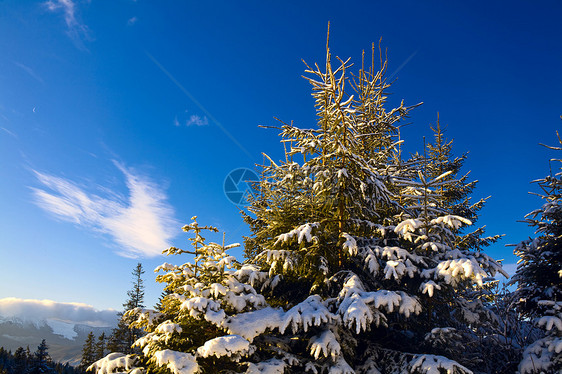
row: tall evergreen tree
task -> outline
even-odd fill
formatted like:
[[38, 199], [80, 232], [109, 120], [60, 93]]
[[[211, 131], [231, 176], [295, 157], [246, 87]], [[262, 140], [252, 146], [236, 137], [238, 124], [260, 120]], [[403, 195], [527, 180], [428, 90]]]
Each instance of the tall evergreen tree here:
[[439, 373], [470, 373], [469, 369], [450, 358], [435, 354], [432, 342], [443, 338], [453, 346], [456, 335], [453, 312], [472, 322], [478, 317], [471, 313], [470, 299], [463, 303], [455, 299], [465, 297], [461, 289], [483, 286], [486, 278], [502, 268], [497, 262], [480, 252], [481, 245], [463, 245], [461, 227], [471, 225], [470, 219], [457, 214], [443, 201], [444, 191], [456, 182], [449, 171], [432, 176], [422, 167], [426, 160], [402, 160], [399, 149], [398, 126], [412, 108], [403, 104], [391, 110], [386, 109], [387, 90], [390, 86], [384, 77], [386, 62], [382, 60], [380, 70], [362, 68], [350, 79], [349, 61], [340, 60], [334, 69], [328, 47], [325, 68], [308, 68], [318, 118], [317, 128], [305, 130], [284, 123], [280, 128], [283, 143], [289, 145], [284, 161], [274, 162], [264, 166], [258, 194], [251, 202], [250, 213], [246, 217], [253, 233], [246, 241], [247, 263], [242, 265], [226, 254], [224, 244], [206, 243], [196, 221], [184, 227], [185, 231], [194, 232], [193, 251], [169, 248], [167, 254], [193, 254], [196, 261], [178, 266], [165, 264], [158, 268], [166, 273], [157, 277], [173, 293], [163, 298], [161, 312], [143, 311], [136, 322], [149, 333], [135, 343], [143, 350], [137, 356], [110, 355], [94, 365], [100, 373], [120, 363], [124, 366], [143, 366], [151, 372], [214, 373], [219, 368], [226, 371], [253, 373]]
[[[386, 92], [389, 86], [384, 77], [386, 62], [382, 62], [380, 71], [362, 69], [352, 81], [347, 78], [348, 61], [341, 61], [334, 70], [328, 48], [325, 71], [309, 68], [318, 117], [318, 129], [303, 130], [284, 124], [281, 133], [284, 142], [291, 145], [286, 161], [265, 166], [259, 195], [252, 202], [251, 211], [255, 218], [248, 218], [254, 235], [247, 240], [250, 256], [268, 270], [270, 275], [281, 275], [283, 280], [271, 296], [291, 305], [312, 295], [320, 295], [323, 306], [342, 319], [340, 323], [326, 325], [320, 336], [333, 336], [341, 349], [328, 354], [323, 349], [324, 361], [313, 355], [314, 365], [320, 370], [335, 367], [397, 372], [422, 365], [421, 360], [435, 360], [436, 365], [455, 365], [442, 358], [419, 358], [427, 339], [450, 341], [462, 319], [476, 322], [469, 300], [458, 300], [461, 290], [473, 286], [482, 287], [484, 279], [501, 269], [498, 264], [480, 251], [481, 243], [463, 244], [460, 228], [473, 223], [457, 209], [472, 187], [453, 177], [457, 165], [438, 174], [438, 167], [428, 171], [426, 159], [401, 160], [399, 153], [398, 123], [412, 108], [403, 106], [390, 110], [385, 110]], [[291, 342], [307, 364], [306, 349], [319, 339], [318, 331], [307, 332], [306, 327], [299, 337]], [[448, 197], [447, 192], [455, 186], [459, 196]], [[456, 308], [463, 318], [452, 319], [451, 314]], [[448, 153], [444, 151], [439, 164], [444, 167]], [[302, 154], [301, 162], [294, 161], [297, 154]], [[409, 318], [419, 313], [426, 318]], [[354, 95], [345, 91], [350, 85]], [[454, 370], [464, 370], [459, 364]]]
[[33, 356], [29, 373], [32, 374], [37, 374], [54, 373], [53, 364], [51, 359], [48, 353], [48, 347], [46, 343], [45, 339], [43, 339]]
[[24, 347], [18, 347], [14, 353], [14, 371], [17, 373], [26, 373], [28, 369], [29, 363], [29, 359], [28, 355], [24, 349], [22, 348]]
[[112, 333], [108, 339], [107, 348], [110, 352], [120, 352], [128, 354], [133, 352], [132, 344], [142, 335], [142, 330], [129, 326], [136, 319], [134, 314], [128, 313], [129, 311], [144, 307], [144, 282], [141, 275], [145, 273], [141, 263], [139, 262], [132, 272], [133, 278], [133, 288], [127, 292], [128, 298], [123, 305], [125, 311], [118, 313], [120, 319], [117, 327], [113, 329]]
[[94, 348], [95, 356], [95, 360], [93, 361], [96, 361], [104, 357], [106, 352], [106, 337], [104, 332], [101, 332], [103, 333], [99, 336]]
[[95, 337], [92, 330], [90, 331], [86, 339], [82, 349], [82, 355], [79, 367], [84, 370], [89, 366], [96, 360], [95, 343]]
[[[498, 318], [495, 314], [493, 301], [494, 297], [493, 292], [498, 281], [484, 278], [482, 283], [469, 281], [450, 290], [441, 301], [438, 296], [430, 298], [427, 311], [442, 317], [440, 323], [448, 327], [436, 333], [427, 334], [426, 341], [436, 352], [449, 355], [465, 365], [484, 369], [488, 372], [501, 372], [514, 363], [516, 353], [499, 340], [489, 337], [498, 335], [491, 332], [499, 329]], [[418, 214], [435, 218], [439, 216], [450, 215], [462, 217], [469, 220], [472, 226], [476, 223], [480, 209], [484, 206], [486, 199], [481, 199], [475, 202], [471, 202], [471, 195], [478, 181], [468, 181], [469, 173], [461, 174], [463, 165], [467, 158], [467, 152], [455, 157], [453, 151], [453, 140], [447, 139], [438, 114], [436, 124], [430, 127], [433, 133], [433, 141], [426, 145], [423, 155], [415, 154], [410, 162], [417, 164], [424, 180], [439, 179], [439, 184], [432, 188], [424, 187], [420, 190], [409, 186], [401, 194], [401, 202], [412, 207], [419, 203]], [[467, 231], [466, 225], [448, 228], [454, 235], [452, 245], [465, 253], [479, 257], [483, 248], [497, 241], [501, 235], [486, 237], [482, 227]], [[495, 360], [488, 360], [484, 358], [496, 351], [509, 352], [500, 363]], [[451, 340], [455, 340], [455, 344], [451, 344]]]
[[11, 374], [23, 374], [30, 373], [31, 369], [36, 370], [38, 366], [41, 368], [40, 362], [43, 362], [42, 369], [44, 373], [74, 374], [83, 373], [83, 371], [77, 368], [72, 367], [67, 363], [64, 364], [52, 361], [48, 355], [47, 350], [47, 346], [43, 342], [38, 348], [38, 353], [33, 357], [28, 357], [25, 350], [21, 347], [16, 350], [13, 355], [2, 347], [0, 347], [0, 373]]
[[[516, 274], [512, 277], [512, 283], [517, 283], [515, 298], [518, 302], [518, 309], [523, 316], [532, 320], [544, 330], [545, 336], [531, 344], [525, 349], [519, 369], [521, 373], [560, 373], [562, 369], [562, 167], [560, 163], [554, 173], [536, 181], [542, 191], [541, 197], [545, 202], [542, 207], [528, 214], [525, 221], [530, 225], [536, 228], [537, 237], [523, 241], [516, 246], [514, 252], [520, 259]], [[558, 136], [560, 147], [547, 147], [558, 151], [562, 151], [562, 139]], [[556, 159], [550, 161], [559, 164], [562, 160]]]
[[[128, 370], [140, 370], [139, 365], [145, 366], [149, 372], [166, 373], [166, 368], [175, 373], [212, 373], [230, 370], [239, 371], [245, 364], [236, 360], [241, 360], [243, 355], [249, 353], [251, 343], [239, 336], [224, 337], [225, 328], [220, 325], [227, 317], [265, 305], [265, 299], [255, 291], [248, 281], [249, 276], [255, 273], [255, 267], [250, 265], [241, 266], [234, 257], [226, 254], [228, 249], [238, 246], [238, 244], [227, 246], [214, 243], [207, 243], [203, 235], [204, 231], [217, 232], [216, 228], [209, 226], [199, 226], [194, 216], [193, 222], [183, 227], [184, 231], [193, 233], [194, 237], [189, 239], [193, 247], [191, 251], [172, 247], [164, 252], [168, 255], [176, 255], [187, 254], [194, 255], [194, 261], [179, 265], [163, 264], [155, 270], [165, 272], [157, 277], [157, 281], [165, 284], [166, 295], [162, 298], [160, 310], [144, 310], [134, 325], [147, 331], [147, 335], [137, 340], [136, 345], [142, 349], [139, 355], [129, 355], [111, 354], [91, 367], [100, 373], [111, 367], [119, 367]], [[213, 350], [218, 346], [219, 351]]]
[[0, 347], [0, 373], [2, 373], [9, 374], [9, 373], [13, 368], [13, 358], [11, 352], [6, 350], [2, 347]]

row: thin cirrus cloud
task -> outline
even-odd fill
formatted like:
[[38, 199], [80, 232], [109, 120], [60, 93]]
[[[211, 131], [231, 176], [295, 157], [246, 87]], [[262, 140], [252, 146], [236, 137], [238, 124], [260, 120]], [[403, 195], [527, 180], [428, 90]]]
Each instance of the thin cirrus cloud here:
[[174, 218], [174, 211], [167, 201], [167, 196], [160, 187], [147, 178], [116, 162], [114, 163], [124, 175], [128, 192], [127, 199], [119, 199], [115, 193], [109, 193], [109, 198], [90, 193], [69, 180], [44, 173], [33, 171], [43, 188], [31, 188], [35, 203], [40, 207], [54, 216], [62, 220], [74, 223], [80, 226], [90, 228], [109, 236], [117, 247], [117, 254], [126, 257], [134, 258], [141, 257], [153, 257], [161, 254], [163, 250], [170, 246], [169, 242], [176, 234], [178, 225]]
[[24, 71], [36, 80], [41, 83], [44, 83], [43, 79], [31, 68], [23, 64], [16, 61], [14, 61], [14, 64]]
[[48, 319], [55, 319], [69, 323], [84, 324], [94, 327], [105, 327], [114, 326], [117, 321], [117, 312], [111, 309], [105, 310], [97, 310], [93, 306], [81, 303], [67, 303], [48, 300], [24, 299], [10, 297], [0, 299], [0, 316], [5, 317], [16, 317], [22, 320], [29, 321], [40, 321]]
[[64, 18], [67, 28], [67, 33], [79, 47], [84, 48], [82, 44], [82, 38], [89, 39], [89, 32], [88, 27], [81, 22], [78, 17], [76, 4], [71, 0], [50, 0], [43, 3], [50, 12], [63, 12]]

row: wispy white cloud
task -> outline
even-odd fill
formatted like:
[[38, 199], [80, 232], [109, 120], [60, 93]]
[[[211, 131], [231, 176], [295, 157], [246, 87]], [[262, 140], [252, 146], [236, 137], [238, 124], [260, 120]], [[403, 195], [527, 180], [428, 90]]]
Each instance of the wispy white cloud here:
[[78, 15], [76, 4], [71, 0], [50, 0], [44, 3], [48, 10], [52, 12], [56, 12], [60, 11], [63, 13], [67, 29], [68, 35], [74, 40], [78, 47], [85, 48], [82, 43], [83, 38], [90, 39], [88, 27], [81, 22]]
[[76, 324], [84, 324], [95, 327], [104, 327], [115, 326], [117, 319], [117, 312], [111, 309], [107, 310], [97, 310], [93, 306], [81, 303], [66, 303], [49, 300], [23, 299], [10, 297], [0, 299], [0, 316], [5, 317], [16, 317], [22, 320], [33, 321], [40, 321], [50, 319], [55, 319], [64, 322]]
[[18, 137], [15, 133], [9, 130], [4, 127], [0, 127], [0, 131], [1, 130], [5, 132], [9, 135], [17, 139]]
[[14, 61], [14, 64], [23, 70], [27, 73], [32, 77], [41, 83], [44, 83], [43, 79], [37, 74], [35, 72], [33, 69], [23, 64], [16, 61]]
[[208, 119], [206, 116], [200, 117], [202, 116], [196, 115], [191, 115], [187, 121], [186, 122], [186, 126], [194, 126], [192, 125], [199, 126], [205, 126], [209, 124]]
[[174, 211], [167, 201], [167, 197], [162, 188], [147, 178], [120, 164], [114, 163], [124, 175], [128, 191], [128, 197], [123, 201], [118, 194], [106, 189], [108, 197], [102, 197], [88, 192], [71, 181], [51, 175], [35, 171], [35, 175], [44, 188], [31, 188], [35, 202], [38, 206], [60, 219], [74, 223], [101, 232], [110, 236], [118, 248], [117, 254], [126, 257], [137, 257], [142, 256], [153, 257], [161, 254], [163, 250], [170, 246], [169, 242], [176, 234], [178, 225], [174, 218]]
[[132, 16], [134, 17], [129, 18], [127, 22], [128, 27], [129, 26], [132, 26], [138, 22], [138, 18], [136, 16]]
[[[179, 127], [185, 124], [185, 126], [189, 127], [190, 126], [205, 126], [209, 125], [209, 121], [207, 117], [205, 116], [201, 116], [194, 114], [185, 119], [187, 117], [184, 115], [182, 119], [178, 119], [178, 116], [175, 116], [173, 122], [174, 126]], [[187, 109], [185, 112], [187, 113]]]

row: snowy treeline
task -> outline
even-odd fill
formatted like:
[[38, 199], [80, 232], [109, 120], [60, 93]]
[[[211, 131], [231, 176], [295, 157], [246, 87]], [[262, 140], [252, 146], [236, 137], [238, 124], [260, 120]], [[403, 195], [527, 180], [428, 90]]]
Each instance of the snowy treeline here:
[[[385, 107], [389, 84], [385, 78], [386, 63], [349, 75], [350, 60], [332, 65], [332, 57], [328, 48], [325, 68], [307, 67], [318, 120], [316, 128], [303, 129], [282, 123], [279, 128], [286, 151], [284, 160], [263, 165], [257, 195], [252, 198], [245, 219], [253, 234], [244, 241], [246, 261], [242, 263], [226, 252], [233, 246], [205, 242], [204, 230], [218, 231], [213, 227], [200, 227], [196, 220], [182, 229], [192, 234], [190, 251], [172, 247], [164, 252], [169, 255], [193, 254], [194, 260], [180, 265], [164, 264], [156, 269], [166, 291], [158, 310], [134, 309], [127, 314], [139, 316], [132, 326], [145, 332], [134, 344], [137, 354], [112, 353], [89, 367], [100, 374], [117, 372], [142, 373], [341, 373], [460, 373], [557, 372], [560, 368], [562, 320], [560, 237], [560, 174], [545, 179], [547, 204], [528, 219], [538, 227], [539, 238], [518, 245], [516, 252], [523, 259], [515, 279], [520, 283], [516, 295], [498, 295], [495, 275], [502, 272], [501, 265], [482, 251], [499, 237], [485, 237], [483, 228], [474, 226], [484, 201], [471, 202], [470, 195], [476, 184], [459, 173], [466, 156], [452, 157], [452, 142], [446, 140], [438, 121], [434, 128], [435, 140], [418, 154], [404, 158], [399, 126], [415, 106]], [[550, 275], [543, 285], [542, 274], [548, 271]], [[544, 334], [532, 326], [536, 319]]]
[[0, 374], [81, 374], [85, 372], [79, 368], [75, 368], [68, 363], [62, 363], [53, 361], [48, 352], [48, 346], [44, 338], [35, 352], [31, 352], [28, 345], [26, 350], [22, 347], [18, 347], [14, 353], [0, 346]]

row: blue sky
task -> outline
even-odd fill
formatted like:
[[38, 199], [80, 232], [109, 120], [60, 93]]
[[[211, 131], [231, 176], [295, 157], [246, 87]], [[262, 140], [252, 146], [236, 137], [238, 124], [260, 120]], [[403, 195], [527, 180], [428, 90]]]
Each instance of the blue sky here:
[[537, 143], [556, 144], [555, 131], [562, 126], [562, 6], [556, 2], [389, 2], [308, 2], [218, 1], [214, 2], [123, 0], [74, 0], [28, 1], [5, 0], [0, 2], [0, 285], [0, 298], [46, 299], [89, 304], [99, 309], [120, 308], [132, 283], [130, 273], [138, 260], [146, 268], [147, 304], [154, 305], [160, 292], [151, 270], [161, 263], [183, 261], [158, 255], [168, 245], [187, 247], [187, 237], [179, 228], [197, 214], [200, 224], [213, 224], [226, 232], [227, 242], [239, 242], [247, 230], [236, 207], [223, 193], [223, 182], [231, 170], [262, 162], [262, 151], [280, 159], [282, 150], [276, 132], [258, 128], [258, 124], [275, 125], [274, 116], [303, 127], [314, 127], [314, 111], [308, 83], [302, 78], [304, 63], [324, 62], [327, 22], [331, 21], [331, 48], [334, 54], [360, 62], [361, 52], [382, 37], [384, 47], [388, 48], [389, 72], [395, 79], [389, 104], [425, 102], [412, 115], [403, 132], [409, 150], [419, 150], [438, 112], [450, 138], [455, 138], [455, 154], [470, 152], [465, 170], [480, 181], [473, 197], [491, 197], [478, 223], [487, 226], [489, 233], [505, 234], [505, 238], [487, 252], [511, 264], [517, 261], [505, 244], [517, 242], [533, 234], [519, 219], [540, 205], [540, 199], [527, 193], [538, 189], [528, 182], [548, 174], [548, 159], [555, 155]]

